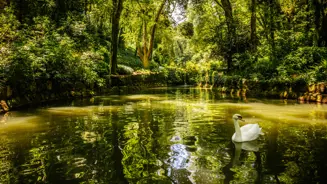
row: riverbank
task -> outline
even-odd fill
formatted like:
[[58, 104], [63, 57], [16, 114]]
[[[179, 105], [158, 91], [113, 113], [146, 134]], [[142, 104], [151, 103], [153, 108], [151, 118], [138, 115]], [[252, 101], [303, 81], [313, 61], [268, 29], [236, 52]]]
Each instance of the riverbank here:
[[13, 89], [9, 85], [2, 89], [0, 93], [0, 100], [6, 101], [10, 109], [15, 109], [29, 105], [33, 105], [52, 101], [69, 99], [78, 98], [82, 98], [91, 97], [97, 95], [105, 95], [112, 94], [129, 93], [142, 90], [143, 89], [155, 87], [160, 87], [170, 85], [174, 85], [174, 83], [167, 82], [167, 79], [164, 74], [152, 72], [152, 73], [143, 74], [125, 75], [115, 75], [109, 76], [105, 79], [106, 81], [104, 86], [86, 85], [82, 83], [77, 83], [68, 87], [60, 84], [59, 85], [52, 82], [45, 83], [39, 86], [34, 91], [30, 93], [22, 94], [18, 92]]
[[178, 76], [171, 74], [168, 75], [162, 72], [150, 72], [144, 74], [122, 75], [115, 75], [105, 78], [106, 81], [104, 86], [86, 85], [82, 83], [75, 83], [77, 84], [67, 86], [59, 84], [59, 85], [54, 82], [48, 82], [38, 86], [35, 90], [29, 93], [22, 94], [12, 89], [11, 86], [5, 86], [0, 93], [0, 100], [6, 101], [10, 109], [14, 109], [29, 105], [33, 105], [52, 101], [79, 98], [84, 98], [98, 95], [119, 94], [123, 93], [125, 94], [143, 90], [148, 88], [179, 85], [186, 83], [197, 86], [201, 88], [209, 88], [221, 93], [229, 94], [232, 96], [254, 97], [256, 98], [261, 97], [289, 99], [296, 99], [300, 102], [310, 102], [327, 103], [327, 91], [326, 89], [327, 83], [322, 82], [308, 85], [305, 81], [301, 80], [284, 81], [272, 80], [249, 80], [238, 77], [218, 76], [212, 77], [212, 80], [208, 80], [208, 76], [205, 81], [191, 81], [190, 78], [194, 78], [196, 77], [185, 74]]
[[278, 80], [274, 79], [268, 80], [251, 80], [239, 78], [227, 77], [225, 78], [221, 78], [210, 84], [206, 83], [200, 83], [199, 87], [207, 87], [214, 88], [218, 91], [222, 93], [228, 93], [232, 96], [236, 95], [237, 96], [260, 97], [278, 98], [285, 99], [295, 99], [301, 102], [308, 102], [327, 103], [327, 92], [326, 85], [327, 87], [327, 82], [320, 82], [308, 84], [302, 79], [297, 79], [285, 81]]

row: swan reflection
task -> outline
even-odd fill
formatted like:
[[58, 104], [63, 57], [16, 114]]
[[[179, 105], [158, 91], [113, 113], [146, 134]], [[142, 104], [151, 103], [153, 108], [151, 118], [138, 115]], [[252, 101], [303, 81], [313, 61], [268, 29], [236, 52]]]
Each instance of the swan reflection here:
[[235, 147], [234, 155], [233, 162], [232, 160], [233, 164], [232, 165], [234, 166], [235, 164], [239, 164], [240, 154], [241, 156], [241, 151], [244, 150], [250, 152], [258, 152], [259, 150], [259, 148], [258, 141], [256, 140], [252, 141], [244, 142], [233, 142]]
[[262, 175], [261, 177], [262, 169], [261, 158], [259, 150], [260, 150], [260, 143], [256, 140], [252, 141], [239, 143], [237, 142], [233, 142], [234, 146], [235, 146], [234, 153], [234, 154], [231, 161], [223, 170], [224, 173], [226, 177], [225, 178], [224, 183], [230, 183], [239, 182], [239, 180], [248, 182], [253, 183], [260, 183], [261, 180], [262, 182]]

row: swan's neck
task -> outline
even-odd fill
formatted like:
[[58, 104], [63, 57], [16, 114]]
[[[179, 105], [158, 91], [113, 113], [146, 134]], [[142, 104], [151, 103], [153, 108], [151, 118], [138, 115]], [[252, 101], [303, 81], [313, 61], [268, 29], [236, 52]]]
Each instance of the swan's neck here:
[[241, 140], [242, 137], [240, 127], [238, 122], [239, 121], [234, 119], [235, 134], [235, 140]]

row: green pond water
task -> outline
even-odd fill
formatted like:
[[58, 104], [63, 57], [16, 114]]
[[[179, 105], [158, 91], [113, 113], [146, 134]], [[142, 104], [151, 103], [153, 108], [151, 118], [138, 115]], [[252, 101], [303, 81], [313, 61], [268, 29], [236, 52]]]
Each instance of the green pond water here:
[[[184, 184], [193, 183], [204, 184], [227, 183], [327, 183], [327, 105], [317, 104], [300, 104], [294, 101], [231, 98], [212, 91], [189, 88], [161, 88], [148, 90], [137, 94], [126, 94], [94, 97], [90, 99], [51, 103], [34, 109], [30, 108], [10, 113], [0, 118], [0, 183], [113, 183], [175, 183]], [[231, 116], [237, 112], [246, 120], [240, 124], [259, 123], [265, 134], [256, 141], [236, 144], [231, 141], [234, 130]]]

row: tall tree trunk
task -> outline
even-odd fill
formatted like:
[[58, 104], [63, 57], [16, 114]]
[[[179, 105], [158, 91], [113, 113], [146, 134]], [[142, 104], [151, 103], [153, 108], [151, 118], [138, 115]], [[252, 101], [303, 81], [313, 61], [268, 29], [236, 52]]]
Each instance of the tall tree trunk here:
[[320, 46], [325, 47], [327, 46], [327, 16], [326, 13], [323, 17], [322, 22], [321, 32], [320, 30], [321, 37]]
[[16, 5], [18, 8], [17, 17], [20, 23], [23, 23], [23, 18], [25, 14], [26, 16], [26, 12], [25, 10], [28, 6], [27, 2], [24, 0], [19, 0], [17, 4]]
[[227, 67], [228, 72], [230, 72], [232, 68], [232, 60], [233, 52], [234, 38], [236, 37], [234, 21], [233, 22], [232, 8], [231, 4], [229, 0], [221, 0], [221, 5], [224, 11], [226, 20], [228, 35], [227, 34], [229, 44], [225, 58], [226, 56], [227, 64], [228, 69]]
[[85, 0], [84, 3], [84, 12], [86, 16], [87, 14], [87, 7], [88, 3], [87, 0]]
[[154, 20], [154, 24], [151, 28], [151, 33], [150, 38], [149, 45], [148, 47], [147, 40], [147, 24], [144, 20], [143, 23], [143, 48], [138, 48], [138, 55], [142, 61], [143, 63], [144, 68], [149, 68], [150, 64], [150, 61], [152, 54], [154, 42], [156, 29], [159, 18], [162, 11], [167, 0], [163, 0], [156, 14], [156, 16]]
[[118, 47], [122, 49], [126, 48], [125, 47], [125, 43], [124, 38], [122, 35], [124, 34], [124, 29], [122, 26], [119, 31], [118, 40]]
[[319, 1], [320, 0], [312, 0], [313, 9], [314, 13], [314, 25], [315, 29], [314, 44], [316, 46], [324, 47], [327, 43], [327, 15], [325, 12], [325, 11], [327, 7], [327, 2], [323, 0]]
[[320, 36], [321, 20], [321, 5], [319, 1], [320, 0], [313, 0], [312, 2], [314, 10], [314, 22], [315, 28], [314, 45], [316, 46], [320, 46], [320, 42], [321, 38]]
[[148, 58], [151, 58], [152, 53], [153, 49], [155, 34], [156, 29], [157, 25], [157, 23], [159, 20], [160, 15], [166, 2], [166, 0], [164, 0], [161, 4], [158, 11], [157, 12], [155, 19], [155, 23], [152, 28], [151, 33], [150, 40], [150, 44], [149, 42], [150, 46], [149, 47]]
[[251, 12], [251, 24], [250, 22], [251, 30], [250, 36], [251, 40], [251, 50], [253, 53], [256, 52], [257, 48], [257, 44], [256, 27], [256, 0], [251, 0], [251, 8], [250, 6]]
[[[306, 9], [305, 7], [306, 15], [306, 23], [307, 21], [305, 28], [305, 32], [304, 30], [305, 36], [307, 38], [309, 38], [309, 34], [311, 26], [310, 8], [310, 5], [309, 0], [307, 0], [305, 1]], [[305, 43], [306, 46], [312, 46], [312, 39], [306, 39]]]
[[118, 45], [119, 38], [119, 26], [120, 16], [123, 9], [123, 0], [113, 0], [114, 10], [113, 8], [112, 25], [112, 35], [111, 54], [111, 74], [116, 74], [117, 64]]
[[135, 56], [138, 56], [139, 53], [137, 52], [139, 52], [140, 44], [142, 41], [142, 32], [143, 24], [142, 24], [139, 29], [139, 31], [135, 46], [136, 46], [135, 51]]
[[327, 3], [326, 1], [322, 1], [321, 4], [321, 12], [322, 20], [320, 34], [321, 39], [320, 42], [320, 46], [325, 47], [327, 46], [327, 11], [326, 13], [327, 7]]
[[274, 0], [269, 0], [268, 6], [269, 10], [269, 33], [270, 37], [269, 40], [271, 48], [271, 59], [274, 65], [277, 66], [275, 55], [275, 35], [274, 33], [275, 29], [274, 14], [275, 6]]
[[147, 55], [148, 50], [147, 47], [147, 24], [145, 20], [143, 23], [143, 61], [142, 59], [144, 67], [144, 68], [148, 68], [149, 67], [149, 63]]

